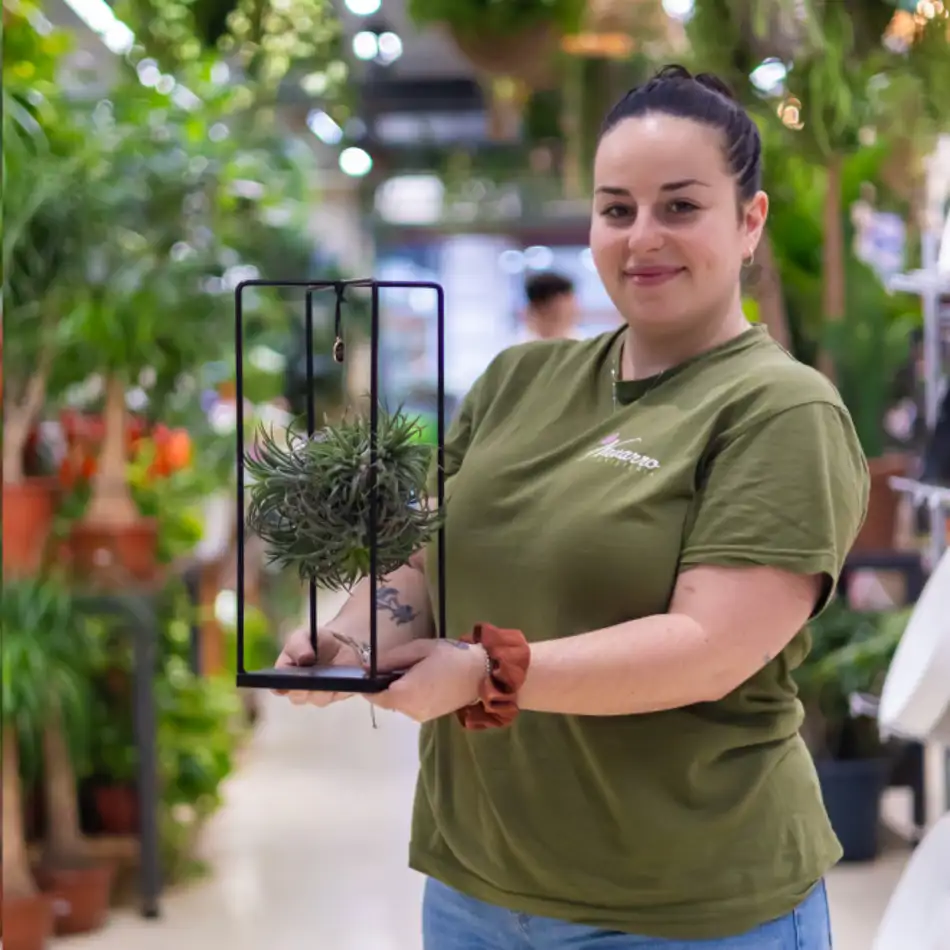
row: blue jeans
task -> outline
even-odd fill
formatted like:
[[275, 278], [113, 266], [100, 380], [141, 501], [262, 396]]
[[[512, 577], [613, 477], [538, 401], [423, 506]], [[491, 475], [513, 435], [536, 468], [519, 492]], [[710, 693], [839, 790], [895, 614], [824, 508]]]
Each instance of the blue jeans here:
[[555, 919], [508, 911], [464, 895], [431, 878], [426, 884], [423, 906], [423, 950], [832, 950], [827, 892], [823, 883], [816, 887], [800, 906], [787, 915], [739, 936], [707, 940], [674, 940], [608, 931]]

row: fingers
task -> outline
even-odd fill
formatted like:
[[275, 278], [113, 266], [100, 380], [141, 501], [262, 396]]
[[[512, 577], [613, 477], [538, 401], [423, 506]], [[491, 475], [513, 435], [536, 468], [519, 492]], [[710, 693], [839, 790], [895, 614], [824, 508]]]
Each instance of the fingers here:
[[[313, 666], [317, 660], [312, 650], [301, 650], [288, 644], [280, 654], [275, 664], [275, 669], [284, 669], [295, 667]], [[291, 694], [286, 690], [271, 690], [274, 695], [283, 697]], [[294, 695], [300, 694], [298, 690]]]
[[339, 692], [304, 691], [290, 691], [286, 694], [292, 704], [299, 706], [309, 705], [319, 708], [325, 707], [333, 703], [342, 701], [350, 698], [355, 694]]
[[393, 696], [389, 695], [389, 689], [380, 693], [372, 694], [364, 694], [367, 701], [378, 708], [392, 710], [394, 706]]

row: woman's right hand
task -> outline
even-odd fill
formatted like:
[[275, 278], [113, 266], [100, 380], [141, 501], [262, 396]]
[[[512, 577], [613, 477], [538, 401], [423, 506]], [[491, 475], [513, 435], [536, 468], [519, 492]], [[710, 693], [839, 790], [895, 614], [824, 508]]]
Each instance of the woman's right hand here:
[[[310, 630], [308, 626], [299, 628], [290, 634], [275, 665], [277, 669], [292, 667], [321, 666], [340, 666], [357, 667], [361, 666], [359, 657], [352, 648], [342, 643], [327, 629], [318, 629], [317, 635], [318, 655], [315, 655], [310, 642]], [[354, 694], [350, 693], [301, 690], [275, 691], [276, 695], [287, 696], [293, 704], [323, 707], [337, 701], [349, 698]]]

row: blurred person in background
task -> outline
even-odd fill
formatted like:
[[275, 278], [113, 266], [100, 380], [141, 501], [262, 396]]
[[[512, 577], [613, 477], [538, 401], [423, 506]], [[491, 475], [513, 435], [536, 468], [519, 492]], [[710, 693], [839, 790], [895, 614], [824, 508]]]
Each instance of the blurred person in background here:
[[542, 272], [531, 275], [525, 282], [527, 305], [519, 336], [518, 343], [538, 340], [575, 339], [578, 316], [578, 306], [573, 282], [565, 276], [554, 272]]
[[[592, 339], [529, 343], [502, 351], [466, 396], [445, 443], [445, 553], [429, 546], [384, 580], [391, 594], [379, 609], [379, 669], [405, 671], [387, 690], [367, 700], [423, 723], [409, 865], [427, 876], [422, 925], [425, 950], [830, 950], [832, 941], [824, 876], [843, 854], [823, 804], [814, 762], [799, 732], [804, 717], [792, 673], [811, 649], [806, 624], [826, 607], [865, 515], [870, 477], [852, 421], [831, 381], [793, 358], [742, 311], [740, 274], [753, 258], [768, 214], [758, 127], [719, 79], [671, 65], [621, 99], [605, 119], [595, 158], [590, 246], [597, 270], [624, 324]], [[364, 580], [310, 649], [308, 629], [291, 636], [278, 665], [356, 665], [358, 656], [328, 632], [366, 641], [371, 600]], [[438, 554], [446, 564], [446, 628], [435, 638]], [[290, 701], [321, 706], [342, 696], [297, 692]]]

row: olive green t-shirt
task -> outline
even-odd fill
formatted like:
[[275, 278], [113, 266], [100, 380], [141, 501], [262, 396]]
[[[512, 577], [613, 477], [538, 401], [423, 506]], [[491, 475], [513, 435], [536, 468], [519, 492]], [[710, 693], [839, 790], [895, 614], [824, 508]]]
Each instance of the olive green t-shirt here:
[[[752, 330], [651, 380], [612, 382], [621, 349], [619, 331], [584, 341], [545, 341], [518, 346], [499, 354], [465, 399], [446, 443], [446, 635], [458, 639], [480, 621], [522, 630], [530, 642], [566, 637], [667, 611], [679, 570], [695, 565], [765, 565], [828, 576], [825, 603], [865, 514], [868, 471], [850, 419], [834, 388], [824, 377], [794, 360], [760, 329]], [[523, 712], [509, 728], [466, 732], [451, 715], [423, 727], [410, 859], [412, 867], [474, 897], [505, 908], [618, 931], [676, 939], [714, 939], [739, 934], [791, 911], [842, 854], [824, 811], [812, 760], [798, 733], [803, 714], [791, 675], [809, 648], [801, 632], [778, 657], [725, 699], [652, 714], [604, 717]]]

